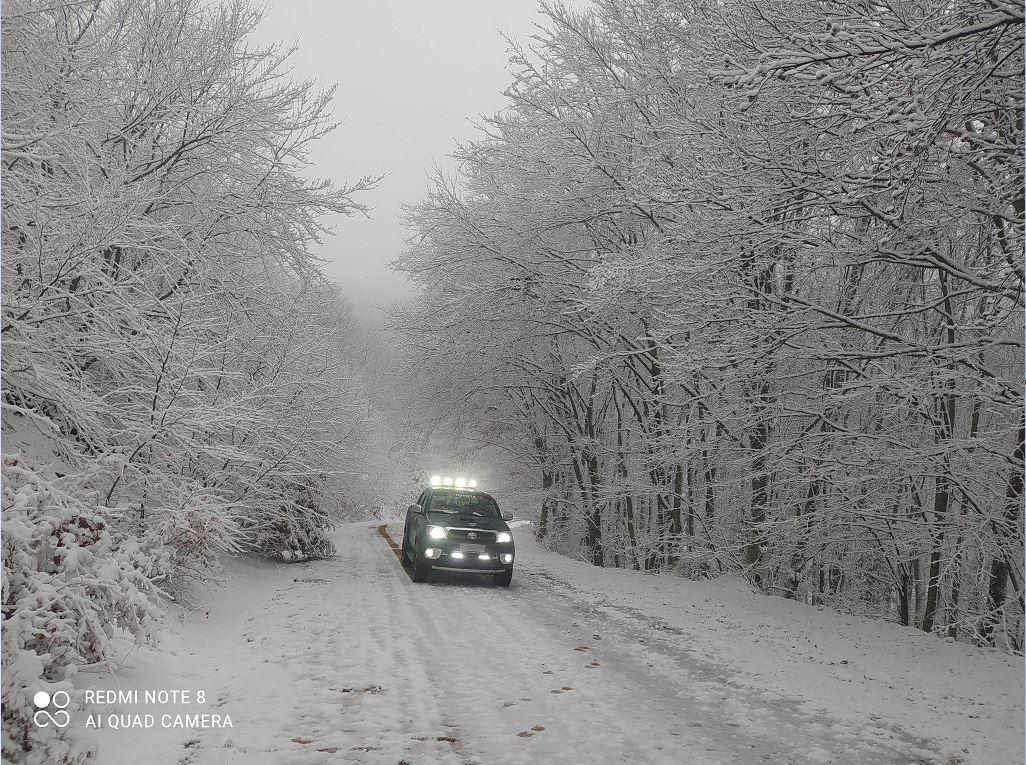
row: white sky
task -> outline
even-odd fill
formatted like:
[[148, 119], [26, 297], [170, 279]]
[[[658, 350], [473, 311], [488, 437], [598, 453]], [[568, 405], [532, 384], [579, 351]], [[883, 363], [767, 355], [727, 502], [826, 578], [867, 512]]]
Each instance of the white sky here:
[[317, 254], [331, 260], [326, 269], [330, 277], [338, 281], [360, 317], [373, 323], [381, 316], [377, 306], [409, 293], [401, 278], [388, 270], [388, 263], [403, 246], [404, 232], [399, 223], [400, 204], [417, 201], [425, 193], [428, 177], [435, 165], [450, 169], [456, 141], [474, 136], [473, 119], [500, 110], [509, 78], [506, 72], [507, 46], [499, 31], [508, 32], [525, 42], [539, 20], [536, 0], [271, 0], [256, 41], [299, 41], [295, 64], [296, 75], [315, 78], [323, 88], [338, 82], [333, 112], [344, 124], [314, 151], [315, 175], [343, 180], [369, 174], [386, 174], [379, 187], [361, 199], [374, 208], [370, 221], [357, 216], [339, 221], [337, 236], [324, 242]]

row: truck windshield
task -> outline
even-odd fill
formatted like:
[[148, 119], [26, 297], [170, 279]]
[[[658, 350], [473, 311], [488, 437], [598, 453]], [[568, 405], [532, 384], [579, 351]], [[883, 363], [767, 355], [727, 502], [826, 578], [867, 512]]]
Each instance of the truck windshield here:
[[495, 501], [487, 494], [468, 492], [443, 492], [435, 491], [432, 496], [428, 510], [432, 512], [438, 512], [469, 515], [492, 518], [499, 518], [500, 514]]

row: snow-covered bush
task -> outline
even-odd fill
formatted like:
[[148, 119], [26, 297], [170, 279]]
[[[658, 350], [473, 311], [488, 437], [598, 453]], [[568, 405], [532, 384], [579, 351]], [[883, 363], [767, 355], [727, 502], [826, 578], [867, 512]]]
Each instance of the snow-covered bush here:
[[298, 562], [329, 557], [335, 553], [334, 545], [326, 535], [332, 524], [328, 514], [319, 508], [312, 491], [304, 486], [291, 490], [294, 497], [288, 508], [279, 509], [262, 519], [253, 519], [242, 524], [243, 532], [249, 531], [251, 538], [250, 548], [261, 554], [289, 562]]
[[157, 613], [146, 593], [148, 581], [130, 558], [115, 547], [108, 524], [96, 507], [77, 499], [72, 481], [44, 476], [18, 456], [4, 457], [2, 472], [3, 577], [2, 582], [3, 756], [13, 762], [44, 763], [74, 763], [87, 761], [90, 752], [32, 724], [34, 692], [70, 690], [70, 678], [79, 666], [108, 662], [111, 658], [111, 638], [125, 633], [144, 643], [156, 640]]
[[[117, 541], [124, 555], [132, 560], [162, 594], [174, 601], [188, 600], [194, 585], [217, 579], [222, 571], [220, 559], [223, 555], [241, 552], [238, 542], [239, 529], [232, 515], [226, 512], [217, 512], [221, 503], [209, 504], [194, 502], [182, 507], [158, 507], [149, 509], [145, 519], [127, 518], [117, 526], [126, 533]], [[129, 514], [123, 510], [116, 515], [124, 517]]]

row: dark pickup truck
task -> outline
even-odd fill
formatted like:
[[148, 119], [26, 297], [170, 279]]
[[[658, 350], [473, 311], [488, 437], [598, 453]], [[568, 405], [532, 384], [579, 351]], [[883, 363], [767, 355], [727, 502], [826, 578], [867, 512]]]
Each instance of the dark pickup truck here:
[[497, 503], [490, 495], [475, 489], [434, 486], [423, 491], [416, 503], [408, 508], [402, 542], [402, 564], [411, 564], [413, 582], [426, 582], [433, 569], [468, 573], [491, 574], [496, 585], [508, 588], [511, 583], [515, 553], [512, 534], [506, 521], [512, 520], [512, 514], [500, 512]]

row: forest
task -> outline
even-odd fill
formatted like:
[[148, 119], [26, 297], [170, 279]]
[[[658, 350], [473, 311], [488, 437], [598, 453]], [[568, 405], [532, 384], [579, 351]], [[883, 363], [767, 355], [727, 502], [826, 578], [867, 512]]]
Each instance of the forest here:
[[543, 547], [592, 564], [699, 580], [728, 575], [767, 595], [898, 623], [945, 639], [1021, 655], [1024, 649], [1023, 388], [1024, 105], [1023, 4], [1006, 0], [615, 0], [541, 4], [545, 21], [529, 39], [509, 39], [507, 104], [456, 150], [454, 172], [437, 172], [424, 198], [406, 206], [407, 246], [393, 262], [416, 292], [390, 309], [387, 332], [369, 338], [315, 252], [341, 218], [369, 213], [365, 199], [381, 178], [320, 179], [310, 152], [337, 127], [333, 92], [294, 74], [294, 46], [252, 42], [262, 11], [247, 0], [14, 0], [4, 3], [2, 81], [3, 756], [13, 762], [85, 763], [95, 754], [77, 738], [33, 725], [33, 688], [72, 692], [78, 673], [117, 671], [120, 639], [155, 645], [168, 620], [195, 610], [194, 591], [220, 583], [231, 555], [298, 563], [332, 557], [331, 526], [404, 508], [412, 488], [441, 458], [485, 464]]
[[184, 609], [192, 586], [218, 581], [221, 556], [246, 552], [297, 561], [331, 554], [325, 531], [351, 498], [351, 466], [365, 438], [368, 400], [359, 370], [363, 352], [341, 294], [322, 278], [310, 244], [325, 234], [324, 215], [361, 213], [360, 193], [375, 182], [366, 177], [346, 186], [309, 178], [309, 146], [332, 130], [331, 95], [289, 75], [290, 47], [257, 48], [246, 41], [260, 14], [247, 3], [117, 1], [60, 5], [37, 2], [5, 2], [3, 22], [3, 617], [3, 751], [6, 758], [34, 745], [46, 762], [78, 762], [75, 747], [32, 725], [32, 684], [41, 676], [53, 690], [70, 690], [73, 673], [112, 666], [112, 638], [125, 632], [144, 642], [156, 641], [163, 608]]
[[456, 176], [439, 176], [428, 196], [407, 211], [412, 239], [396, 265], [421, 287], [416, 299], [393, 316], [415, 391], [422, 427], [448, 426], [523, 465], [541, 510], [536, 533], [550, 548], [603, 565], [705, 578], [732, 571], [767, 593], [893, 620], [952, 638], [1023, 651], [1023, 7], [998, 0], [901, 0], [874, 2], [601, 0], [585, 11], [546, 4], [547, 26], [523, 45], [513, 40], [508, 109], [484, 122], [479, 138], [460, 147]]

